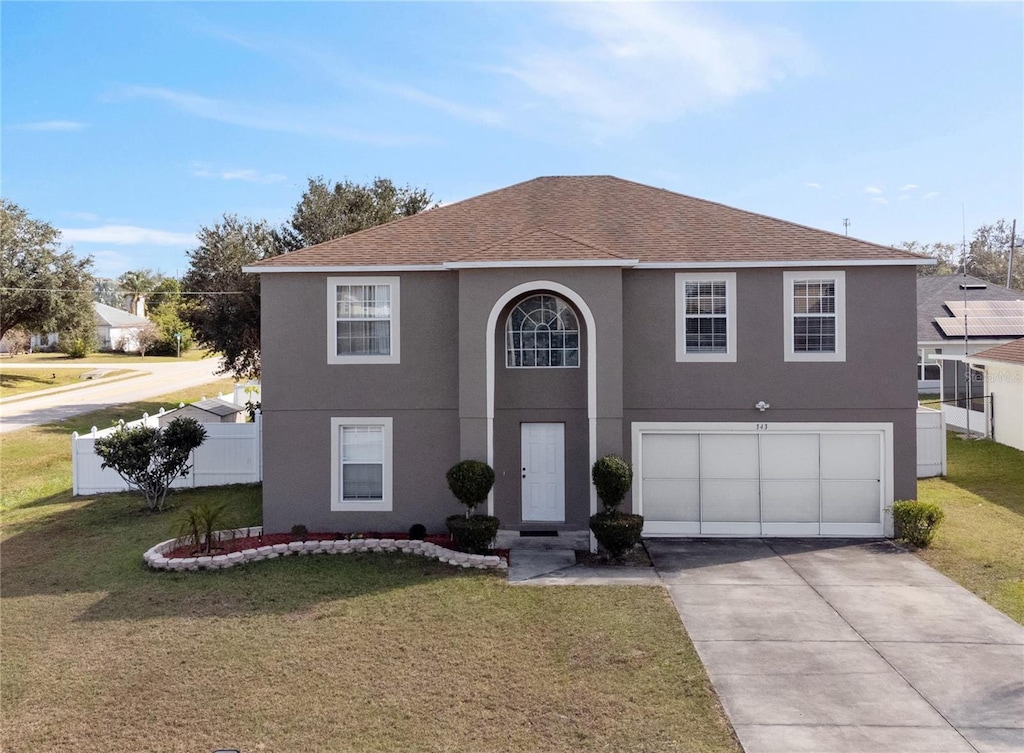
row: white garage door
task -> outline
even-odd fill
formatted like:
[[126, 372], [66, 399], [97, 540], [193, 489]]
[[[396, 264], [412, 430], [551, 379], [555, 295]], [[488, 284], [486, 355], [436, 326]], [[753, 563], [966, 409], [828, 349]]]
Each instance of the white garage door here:
[[634, 424], [634, 466], [639, 469], [639, 508], [645, 519], [645, 535], [819, 536], [824, 535], [881, 536], [883, 532], [883, 510], [887, 493], [887, 470], [890, 463], [886, 429], [861, 425], [805, 424], [770, 424], [751, 431], [750, 424]]

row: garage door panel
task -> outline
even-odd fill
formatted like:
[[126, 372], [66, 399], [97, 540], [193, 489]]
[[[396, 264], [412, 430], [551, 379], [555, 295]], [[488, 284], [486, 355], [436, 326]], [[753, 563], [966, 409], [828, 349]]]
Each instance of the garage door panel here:
[[878, 481], [864, 480], [822, 480], [822, 523], [839, 523], [880, 524], [880, 485]]
[[878, 434], [822, 434], [821, 439], [821, 478], [826, 479], [881, 479], [881, 461]]
[[759, 484], [758, 480], [729, 480], [707, 479], [701, 482], [701, 496], [702, 522], [756, 522], [760, 521]]
[[644, 478], [682, 478], [697, 479], [699, 475], [699, 436], [695, 434], [646, 434], [642, 440], [643, 466]]
[[706, 434], [700, 435], [700, 473], [702, 478], [725, 479], [759, 479], [758, 446], [758, 437], [754, 434]]
[[661, 521], [699, 521], [700, 492], [699, 481], [695, 479], [658, 479], [644, 478], [643, 483], [643, 508], [642, 513], [646, 519]]
[[760, 451], [761, 475], [762, 479], [812, 479], [816, 481], [819, 476], [819, 434], [765, 434], [761, 436]]
[[817, 478], [810, 480], [762, 480], [761, 492], [763, 522], [781, 522], [818, 523], [819, 517], [819, 483]]

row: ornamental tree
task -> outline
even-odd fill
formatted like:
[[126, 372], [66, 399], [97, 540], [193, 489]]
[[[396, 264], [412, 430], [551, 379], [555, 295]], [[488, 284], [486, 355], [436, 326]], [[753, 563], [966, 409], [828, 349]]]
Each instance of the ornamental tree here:
[[121, 424], [112, 434], [96, 440], [95, 451], [103, 459], [102, 468], [113, 468], [132, 489], [142, 492], [150, 511], [161, 511], [169, 488], [174, 479], [186, 476], [191, 468], [191, 453], [205, 441], [207, 432], [195, 418], [181, 417], [173, 420], [164, 428], [144, 426], [130, 427]]

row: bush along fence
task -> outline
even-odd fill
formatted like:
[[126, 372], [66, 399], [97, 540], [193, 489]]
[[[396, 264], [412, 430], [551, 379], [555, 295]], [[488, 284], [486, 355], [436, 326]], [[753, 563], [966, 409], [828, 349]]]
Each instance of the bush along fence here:
[[[226, 554], [177, 558], [169, 558], [163, 555], [185, 544], [187, 539], [175, 538], [157, 544], [144, 553], [143, 559], [150, 568], [159, 570], [188, 571], [225, 569], [236, 565], [294, 555], [329, 554], [334, 555], [361, 552], [398, 552], [431, 558], [453, 566], [464, 568], [506, 570], [508, 566], [506, 559], [495, 555], [468, 554], [451, 550], [433, 543], [419, 540], [391, 539], [342, 539], [297, 541], [256, 547]], [[220, 540], [262, 536], [262, 526], [215, 532], [215, 539]]]
[[[263, 473], [262, 450], [262, 418], [260, 410], [255, 410], [252, 423], [229, 423], [201, 422], [207, 433], [206, 441], [194, 451], [190, 460], [191, 469], [186, 476], [177, 479], [171, 484], [171, 489], [261, 482]], [[115, 470], [101, 467], [103, 461], [95, 451], [95, 440], [113, 433], [117, 427], [98, 429], [94, 426], [89, 433], [83, 434], [73, 433], [71, 440], [73, 496], [112, 492], [128, 491], [129, 487]], [[156, 415], [143, 414], [141, 419], [131, 422], [127, 426], [159, 426], [167, 422], [176, 412], [160, 410]]]

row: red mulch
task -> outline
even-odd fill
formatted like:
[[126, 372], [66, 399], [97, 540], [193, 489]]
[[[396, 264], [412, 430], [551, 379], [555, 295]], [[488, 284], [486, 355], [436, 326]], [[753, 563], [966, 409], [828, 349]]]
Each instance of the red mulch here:
[[[334, 532], [324, 533], [309, 533], [300, 539], [289, 533], [269, 534], [253, 537], [226, 539], [218, 542], [211, 553], [217, 555], [230, 553], [258, 547], [291, 542], [301, 540], [311, 541], [357, 539], [382, 539], [409, 540], [408, 533], [367, 532], [357, 535]], [[167, 552], [161, 555], [168, 558], [184, 558], [207, 554], [197, 550], [190, 545], [186, 545]], [[449, 534], [429, 534], [424, 537], [425, 541], [453, 550], [458, 550]], [[508, 550], [492, 550], [490, 554], [508, 558]]]

